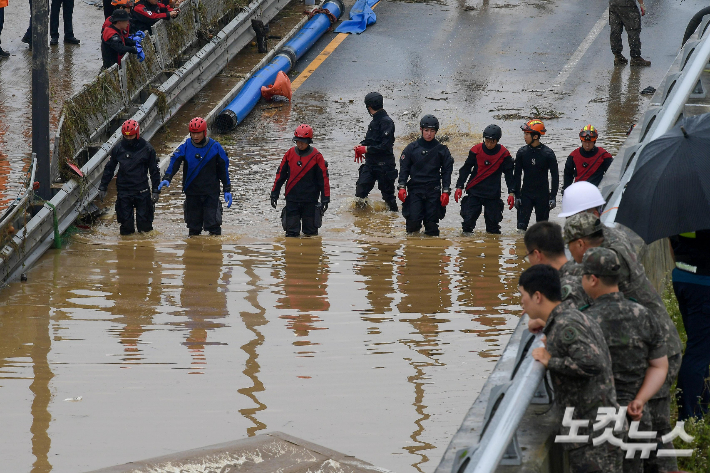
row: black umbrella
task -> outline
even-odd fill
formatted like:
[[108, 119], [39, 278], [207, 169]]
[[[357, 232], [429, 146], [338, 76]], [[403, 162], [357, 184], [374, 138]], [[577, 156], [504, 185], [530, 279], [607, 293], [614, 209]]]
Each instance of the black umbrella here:
[[632, 229], [647, 243], [676, 234], [710, 228], [710, 113], [682, 119], [674, 128], [644, 147], [640, 155], [633, 175], [627, 184], [617, 212], [616, 221]]

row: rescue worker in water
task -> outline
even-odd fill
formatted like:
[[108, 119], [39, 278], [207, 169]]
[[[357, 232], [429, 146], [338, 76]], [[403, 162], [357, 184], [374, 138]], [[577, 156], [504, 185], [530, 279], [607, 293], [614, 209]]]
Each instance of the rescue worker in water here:
[[[500, 197], [501, 191], [501, 174], [504, 174], [509, 196], [508, 197], [509, 211], [514, 205], [513, 182], [513, 160], [507, 149], [499, 143], [502, 136], [502, 130], [498, 125], [492, 124], [486, 127], [483, 132], [483, 142], [477, 144], [471, 148], [467, 159], [459, 172], [454, 198], [457, 203], [461, 199], [465, 184], [467, 195], [461, 201], [461, 215], [463, 219], [462, 229], [464, 233], [472, 232], [483, 209], [486, 228], [486, 232], [494, 234], [500, 234], [500, 223], [503, 218], [504, 204]], [[469, 174], [471, 178], [466, 185]]]
[[[160, 174], [155, 150], [146, 140], [140, 137], [140, 128], [138, 122], [128, 119], [122, 125], [122, 139], [112, 148], [110, 158], [104, 169], [103, 175], [99, 187], [99, 198], [103, 201], [107, 193], [107, 187], [114, 175], [117, 165], [119, 167], [116, 183], [117, 197], [115, 206], [117, 221], [120, 225], [120, 235], [127, 235], [135, 233], [135, 223], [139, 232], [147, 232], [153, 229], [152, 224], [154, 217], [154, 205], [158, 200], [160, 192], [159, 184], [160, 180]], [[148, 182], [148, 174], [150, 174], [151, 186]]]
[[320, 152], [312, 146], [313, 130], [308, 124], [301, 124], [295, 129], [293, 141], [297, 144], [288, 150], [283, 157], [276, 174], [270, 197], [272, 207], [276, 208], [282, 185], [286, 183], [285, 193], [286, 205], [282, 211], [281, 218], [282, 225], [287, 237], [299, 237], [301, 229], [306, 236], [317, 235], [322, 222], [322, 218], [328, 207], [330, 200], [330, 190], [327, 163]]
[[398, 211], [395, 195], [395, 182], [398, 176], [393, 152], [395, 125], [383, 107], [383, 96], [377, 92], [370, 92], [365, 97], [364, 101], [368, 111], [372, 118], [364, 140], [354, 148], [355, 154], [355, 161], [361, 163], [365, 161], [359, 168], [359, 174], [356, 186], [356, 197], [363, 199], [367, 197], [374, 186], [377, 183], [383, 199], [387, 204], [390, 211]]
[[579, 134], [581, 142], [581, 146], [572, 152], [568, 157], [564, 168], [563, 177], [563, 192], [574, 182], [586, 181], [599, 187], [604, 175], [613, 161], [613, 156], [603, 148], [595, 146], [598, 136], [596, 128], [590, 124], [583, 127]]
[[228, 209], [232, 204], [231, 183], [229, 175], [229, 158], [220, 144], [216, 141], [207, 137], [207, 123], [202, 117], [195, 117], [190, 121], [189, 126], [190, 137], [174, 152], [159, 188], [168, 187], [183, 162], [183, 192], [186, 197], [183, 205], [184, 211], [184, 218], [190, 236], [200, 235], [203, 229], [211, 235], [221, 235], [222, 213], [222, 206], [219, 196], [221, 182]]
[[424, 223], [426, 236], [439, 236], [439, 230], [438, 221], [445, 216], [445, 209], [449, 202], [451, 179], [454, 161], [447, 147], [434, 138], [439, 128], [439, 120], [434, 115], [425, 115], [420, 121], [421, 137], [408, 145], [403, 151], [400, 160], [399, 188], [398, 197], [403, 203], [402, 214], [406, 220], [406, 233], [418, 232]]

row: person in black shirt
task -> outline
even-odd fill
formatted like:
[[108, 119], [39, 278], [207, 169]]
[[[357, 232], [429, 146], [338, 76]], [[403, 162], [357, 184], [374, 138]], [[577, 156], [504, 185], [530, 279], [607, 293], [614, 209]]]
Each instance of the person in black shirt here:
[[483, 142], [472, 147], [466, 161], [459, 172], [454, 198], [457, 203], [461, 199], [465, 185], [467, 195], [461, 202], [461, 215], [463, 219], [462, 230], [467, 233], [472, 232], [483, 208], [487, 233], [500, 234], [500, 223], [503, 217], [504, 204], [500, 197], [501, 189], [501, 174], [504, 174], [509, 195], [508, 200], [510, 210], [514, 206], [513, 186], [513, 160], [507, 149], [498, 143], [502, 136], [502, 131], [499, 126], [493, 124], [486, 127], [483, 133]]
[[[120, 235], [127, 235], [135, 232], [134, 219], [135, 208], [135, 223], [139, 232], [147, 232], [153, 229], [152, 224], [154, 217], [154, 205], [158, 200], [160, 192], [159, 188], [160, 174], [155, 150], [147, 141], [139, 136], [139, 124], [133, 120], [126, 120], [122, 126], [123, 139], [112, 148], [110, 158], [104, 169], [103, 175], [99, 187], [99, 197], [102, 201], [107, 193], [107, 187], [114, 175], [117, 164], [119, 168], [116, 182], [117, 192], [117, 198], [115, 207], [117, 220], [120, 225]], [[150, 173], [150, 186], [147, 180]]]
[[120, 64], [123, 57], [126, 53], [138, 54], [135, 41], [128, 37], [128, 33], [130, 16], [124, 9], [120, 8], [115, 10], [110, 18], [110, 25], [103, 28], [102, 32], [101, 53], [102, 51], [103, 68], [107, 69], [116, 64]]
[[673, 236], [670, 240], [676, 266], [672, 273], [673, 288], [677, 298], [687, 336], [686, 350], [683, 356], [677, 382], [678, 420], [685, 420], [691, 417], [703, 418], [708, 412], [710, 404], [710, 333], [710, 228]]
[[[322, 221], [322, 217], [327, 210], [330, 199], [330, 190], [327, 164], [322, 155], [317, 149], [311, 146], [313, 134], [313, 130], [309, 125], [301, 124], [295, 131], [293, 139], [297, 145], [288, 150], [284, 156], [278, 169], [270, 197], [272, 207], [276, 208], [282, 185], [286, 184], [285, 192], [286, 204], [281, 215], [282, 225], [287, 237], [299, 237], [302, 228], [304, 235], [317, 235]], [[319, 196], [321, 204], [317, 203]]]
[[574, 182], [586, 181], [596, 186], [600, 184], [604, 175], [613, 161], [613, 156], [603, 148], [595, 146], [598, 137], [598, 133], [595, 127], [591, 125], [586, 125], [580, 132], [581, 146], [575, 150], [569, 155], [565, 164], [563, 175], [563, 192]]
[[436, 140], [435, 136], [439, 128], [438, 119], [432, 115], [426, 115], [420, 120], [421, 137], [407, 146], [403, 151], [400, 159], [399, 188], [398, 197], [403, 202], [402, 213], [406, 220], [406, 229], [408, 233], [418, 232], [424, 223], [426, 236], [439, 236], [438, 221], [445, 216], [445, 208], [448, 204], [453, 166], [454, 161], [447, 147]]
[[367, 197], [377, 181], [383, 200], [387, 203], [390, 211], [398, 211], [395, 195], [395, 181], [397, 177], [397, 171], [393, 151], [395, 126], [392, 120], [383, 108], [383, 96], [377, 92], [370, 92], [365, 97], [365, 104], [369, 113], [372, 117], [364, 140], [354, 148], [356, 162], [366, 161], [359, 167], [359, 175], [356, 185], [356, 197], [363, 199]]
[[[556, 207], [556, 197], [559, 185], [558, 165], [555, 154], [550, 148], [540, 142], [540, 136], [545, 134], [546, 130], [542, 121], [534, 119], [521, 126], [526, 144], [518, 150], [514, 165], [514, 183], [515, 205], [518, 210], [517, 221], [517, 228], [523, 230], [527, 229], [533, 209], [534, 208], [536, 216], [536, 222], [547, 221], [549, 217], [549, 211]], [[551, 186], [548, 178], [548, 172], [551, 178]]]

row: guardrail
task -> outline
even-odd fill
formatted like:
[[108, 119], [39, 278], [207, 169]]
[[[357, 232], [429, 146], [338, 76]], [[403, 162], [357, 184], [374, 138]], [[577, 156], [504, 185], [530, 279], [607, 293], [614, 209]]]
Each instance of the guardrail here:
[[[255, 0], [238, 15], [192, 58], [156, 89], [138, 109], [131, 118], [141, 123], [143, 137], [149, 138], [188, 100], [193, 96], [227, 64], [255, 35], [251, 30], [251, 20], [258, 18], [265, 22], [271, 20], [290, 0]], [[81, 169], [84, 175], [82, 179], [72, 178], [66, 182], [53, 198], [28, 221], [0, 251], [0, 285], [17, 278], [41, 256], [53, 243], [55, 233], [63, 233], [96, 196], [104, 165], [112, 148], [121, 137], [119, 128], [113, 133], [97, 150]], [[135, 107], [128, 99], [131, 90], [128, 79], [133, 67], [143, 67], [130, 56], [120, 69], [115, 67], [103, 72], [96, 81], [86, 87], [71, 99], [70, 107], [79, 103], [87, 103], [97, 112], [82, 114], [79, 123], [63, 116], [55, 150], [62, 158], [62, 140], [73, 139], [72, 152], [65, 154], [75, 157], [80, 153], [78, 146], [83, 150], [93, 141], [111, 130], [111, 122], [121, 114], [106, 106], [102, 115], [92, 103], [84, 100], [91, 97], [90, 90], [109, 87], [106, 81], [113, 81], [117, 77], [121, 84], [119, 88], [123, 102]], [[146, 38], [146, 45], [151, 44], [155, 38]], [[146, 74], [151, 74], [151, 65]], [[235, 5], [227, 1], [226, 5]], [[152, 48], [153, 54], [158, 49]]]

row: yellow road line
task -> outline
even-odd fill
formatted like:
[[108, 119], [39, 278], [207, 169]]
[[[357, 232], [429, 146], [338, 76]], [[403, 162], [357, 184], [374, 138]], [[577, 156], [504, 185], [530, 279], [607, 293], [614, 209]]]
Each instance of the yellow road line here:
[[[292, 92], [295, 92], [330, 55], [344, 40], [350, 34], [346, 33], [339, 33], [326, 47], [307, 67], [292, 83]], [[380, 3], [378, 2], [371, 8], [373, 9]]]

